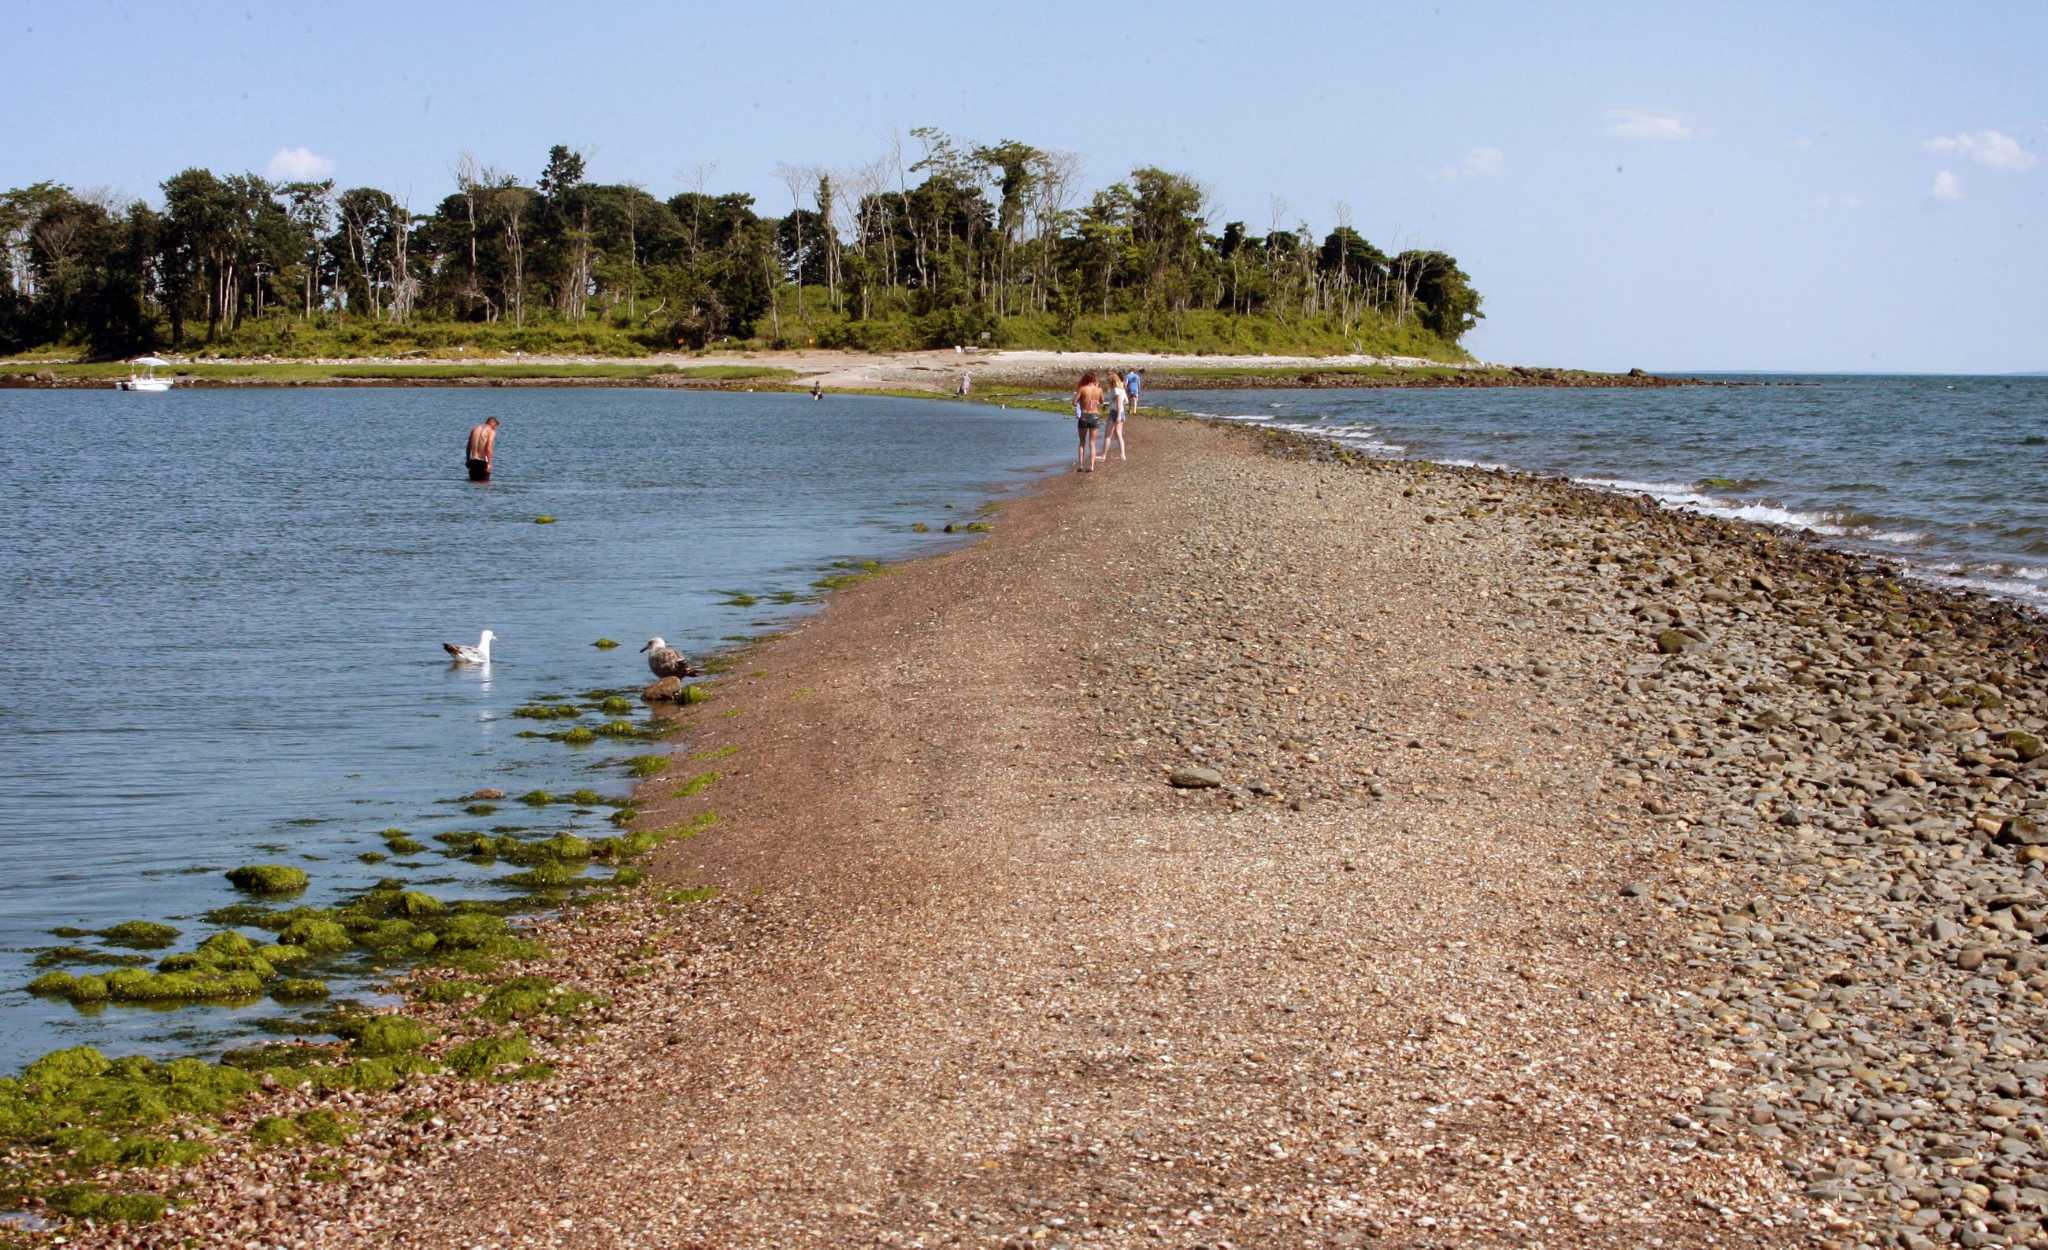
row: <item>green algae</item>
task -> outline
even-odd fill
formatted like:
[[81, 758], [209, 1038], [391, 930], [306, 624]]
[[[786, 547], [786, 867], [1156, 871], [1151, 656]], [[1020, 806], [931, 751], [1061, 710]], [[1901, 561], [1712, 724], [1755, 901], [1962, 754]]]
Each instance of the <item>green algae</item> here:
[[543, 789], [535, 789], [518, 796], [518, 801], [528, 805], [537, 807], [551, 805], [557, 801], [552, 793]]
[[556, 518], [548, 514], [542, 514], [534, 517], [534, 523], [538, 525], [550, 525], [556, 523]]
[[538, 702], [521, 705], [515, 708], [511, 714], [515, 717], [539, 720], [562, 719], [573, 718], [581, 714], [579, 709], [575, 704], [564, 702], [557, 703]]
[[728, 744], [694, 753], [688, 757], [691, 762], [709, 762], [728, 758], [738, 753], [740, 749], [737, 745]]
[[830, 567], [847, 571], [825, 575], [811, 582], [814, 588], [827, 591], [841, 590], [870, 579], [884, 572], [884, 567], [879, 561], [868, 560], [859, 562], [835, 561]]
[[268, 964], [252, 959], [247, 967], [228, 969], [211, 962], [181, 963], [175, 970], [151, 972], [136, 968], [124, 968], [105, 975], [75, 977], [65, 972], [51, 972], [37, 978], [25, 988], [37, 996], [63, 998], [76, 1004], [105, 1002], [152, 1003], [231, 1001], [260, 997], [270, 972]]
[[360, 862], [371, 865], [387, 861], [390, 857], [387, 853], [374, 851], [361, 852], [357, 857]]
[[355, 1117], [326, 1109], [313, 1109], [299, 1114], [297, 1118], [298, 1128], [306, 1139], [329, 1146], [341, 1146], [357, 1132], [359, 1123]]
[[499, 810], [496, 805], [480, 802], [467, 805], [464, 810], [467, 814], [480, 817], [493, 814]]
[[603, 650], [615, 649], [621, 645], [618, 641], [607, 637], [602, 637], [592, 643], [595, 648]]
[[48, 1207], [71, 1218], [101, 1222], [144, 1223], [159, 1219], [169, 1207], [169, 1200], [161, 1195], [153, 1194], [112, 1192], [91, 1183], [80, 1182], [58, 1186], [42, 1196]]
[[120, 1166], [135, 1167], [188, 1166], [212, 1153], [213, 1146], [201, 1141], [143, 1135], [118, 1137], [99, 1128], [83, 1127], [60, 1130], [50, 1136], [46, 1143], [54, 1152], [64, 1154], [67, 1170]]
[[273, 1149], [295, 1144], [302, 1138], [296, 1120], [289, 1116], [264, 1116], [255, 1121], [248, 1130], [247, 1135], [251, 1142], [260, 1148]]
[[609, 801], [596, 791], [586, 788], [576, 790], [566, 797], [566, 801], [580, 807], [594, 807], [606, 805]]
[[303, 891], [309, 885], [309, 878], [303, 870], [285, 865], [264, 864], [260, 865], [247, 865], [231, 870], [225, 874], [232, 884], [246, 892], [265, 895], [287, 895]]
[[399, 855], [417, 854], [429, 849], [426, 844], [404, 834], [386, 837], [386, 847], [392, 854]]
[[255, 903], [236, 903], [208, 911], [202, 917], [207, 923], [224, 927], [249, 926], [279, 930], [300, 912], [319, 909], [295, 908], [285, 912]]
[[490, 913], [473, 911], [455, 914], [440, 922], [435, 931], [437, 939], [434, 962], [474, 973], [487, 972], [501, 962], [537, 958], [545, 952], [537, 942], [514, 935], [503, 917]]
[[302, 948], [311, 952], [331, 952], [346, 949], [354, 943], [347, 926], [327, 916], [307, 915], [293, 920], [285, 926], [280, 935], [284, 943]]
[[929, 527], [925, 522], [912, 522], [911, 528], [912, 532], [923, 534], [929, 532]]
[[315, 1001], [327, 998], [330, 992], [326, 982], [313, 978], [283, 978], [270, 986], [270, 997], [281, 1003]]
[[598, 839], [592, 843], [592, 858], [601, 862], [615, 864], [623, 863], [646, 853], [660, 844], [660, 839], [650, 833], [632, 833], [625, 835]]
[[526, 1063], [531, 1057], [531, 1046], [524, 1034], [516, 1030], [506, 1034], [475, 1039], [450, 1049], [444, 1057], [449, 1068], [461, 1075], [472, 1078], [495, 1079], [502, 1070]]
[[40, 968], [54, 967], [59, 965], [128, 966], [148, 965], [152, 961], [150, 956], [137, 954], [122, 954], [68, 945], [41, 949], [33, 958], [32, 966]]
[[633, 711], [634, 705], [629, 699], [619, 696], [611, 696], [604, 699], [598, 706], [598, 711], [604, 714], [612, 716], [621, 716], [628, 715]]
[[235, 1106], [257, 1087], [257, 1079], [246, 1072], [189, 1058], [162, 1064], [140, 1057], [111, 1061], [93, 1047], [79, 1047], [52, 1052], [30, 1064], [17, 1079], [0, 1078], [0, 1139], [39, 1141], [61, 1129], [89, 1127], [110, 1131], [159, 1124], [184, 1114], [218, 1115]]
[[547, 977], [523, 976], [511, 979], [493, 988], [471, 1014], [502, 1023], [528, 1019], [542, 1015], [569, 1018], [579, 1014], [598, 1001], [594, 995], [564, 988]]
[[611, 884], [618, 887], [627, 888], [638, 885], [644, 878], [644, 873], [637, 867], [623, 867], [616, 870], [611, 879]]
[[241, 934], [227, 929], [211, 935], [200, 943], [198, 950], [202, 954], [222, 958], [254, 955], [257, 945]]
[[556, 861], [549, 861], [538, 864], [522, 872], [509, 875], [504, 879], [507, 883], [527, 888], [544, 889], [560, 888], [571, 883], [581, 872], [581, 866], [573, 866]]
[[627, 770], [637, 777], [649, 777], [664, 771], [670, 764], [671, 760], [669, 756], [662, 754], [650, 754], [633, 757], [627, 761]]
[[421, 917], [438, 915], [446, 910], [445, 904], [431, 895], [421, 891], [409, 890], [400, 892], [397, 902], [397, 909], [403, 914], [409, 917]]
[[637, 810], [629, 805], [618, 808], [608, 817], [608, 821], [615, 826], [622, 827], [632, 822], [638, 815]]
[[[642, 730], [630, 722], [622, 719], [614, 719], [597, 728], [596, 733], [601, 736], [620, 738], [632, 738], [641, 736]], [[685, 687], [685, 695], [694, 687]]]
[[701, 886], [689, 888], [670, 890], [663, 897], [663, 902], [672, 905], [688, 905], [711, 900], [719, 894], [718, 886]]
[[490, 987], [482, 982], [465, 979], [451, 979], [432, 982], [417, 986], [410, 991], [413, 998], [426, 1002], [442, 1004], [460, 1002], [472, 998], [480, 998], [489, 992]]
[[684, 706], [694, 706], [710, 701], [711, 697], [711, 692], [701, 684], [694, 683], [684, 687], [677, 702]]
[[714, 591], [725, 596], [723, 602], [724, 606], [739, 607], [748, 607], [753, 606], [759, 602], [759, 598], [753, 594], [735, 591]]
[[588, 745], [596, 741], [598, 734], [587, 726], [578, 726], [563, 733], [559, 740], [568, 745], [577, 746]]
[[119, 923], [109, 928], [63, 934], [69, 936], [96, 935], [108, 944], [136, 949], [157, 949], [168, 945], [180, 935], [180, 929], [164, 924], [138, 920]]
[[721, 779], [721, 774], [715, 771], [706, 771], [695, 774], [674, 790], [673, 796], [679, 798], [692, 797], [701, 793]]
[[403, 1015], [380, 1015], [362, 1023], [353, 1030], [352, 1047], [356, 1054], [372, 1059], [396, 1057], [415, 1053], [433, 1039], [433, 1033], [425, 1026]]

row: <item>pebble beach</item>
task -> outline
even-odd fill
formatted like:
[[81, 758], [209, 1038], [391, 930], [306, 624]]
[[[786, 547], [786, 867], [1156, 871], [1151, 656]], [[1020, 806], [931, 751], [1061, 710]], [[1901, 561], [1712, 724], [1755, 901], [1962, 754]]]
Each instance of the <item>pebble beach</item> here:
[[[178, 1199], [158, 1222], [65, 1226], [67, 1244], [101, 1246], [1935, 1246], [2048, 1245], [2048, 877], [2048, 669], [2041, 618], [1995, 600], [1943, 591], [1807, 538], [1526, 474], [1379, 460], [1283, 431], [1144, 417], [1131, 424], [1132, 459], [1004, 505], [985, 541], [850, 586], [821, 614], [740, 654], [637, 799], [643, 826], [694, 830], [653, 853], [641, 888], [543, 919], [531, 932], [550, 953], [516, 968], [596, 997], [592, 1011], [523, 1025], [548, 1078], [498, 1084], [423, 1073], [377, 1093], [265, 1089], [196, 1164], [99, 1177]], [[491, 1030], [428, 969], [406, 982], [437, 1055]], [[358, 1126], [345, 1146], [253, 1144], [249, 1124], [326, 1106]]]

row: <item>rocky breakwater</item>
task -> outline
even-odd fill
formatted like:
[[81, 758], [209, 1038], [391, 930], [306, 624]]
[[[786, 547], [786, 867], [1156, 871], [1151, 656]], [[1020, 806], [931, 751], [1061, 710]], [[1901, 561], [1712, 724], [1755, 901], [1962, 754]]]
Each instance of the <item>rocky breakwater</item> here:
[[1782, 531], [1664, 511], [1647, 499], [1604, 495], [1543, 478], [1370, 462], [1268, 433], [1286, 453], [1411, 474], [1447, 499], [1439, 524], [1491, 525], [1489, 499], [1540, 522], [1552, 561], [1528, 571], [1545, 610], [1630, 649], [1603, 706], [1584, 710], [1629, 730], [1635, 745], [1614, 757], [1606, 783], [1636, 794], [1645, 818], [1616, 850], [1631, 877], [1616, 893], [1654, 937], [1643, 957], [1665, 965], [1656, 1007], [1705, 1047], [1719, 1076], [1671, 1123], [1706, 1151], [1769, 1148], [1804, 1188], [1815, 1233], [1829, 1246], [2048, 1245], [2048, 697], [2048, 633], [2040, 619], [2001, 602], [1914, 585], [1893, 569]]

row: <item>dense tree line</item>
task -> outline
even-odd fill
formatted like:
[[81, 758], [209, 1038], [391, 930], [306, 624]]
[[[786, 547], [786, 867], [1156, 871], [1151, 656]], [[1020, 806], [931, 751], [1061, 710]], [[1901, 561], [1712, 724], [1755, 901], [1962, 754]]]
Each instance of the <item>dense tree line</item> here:
[[1083, 199], [1077, 158], [1014, 141], [978, 146], [923, 128], [911, 133], [917, 147], [844, 172], [780, 165], [789, 209], [777, 216], [745, 194], [688, 190], [661, 200], [638, 186], [590, 182], [582, 155], [557, 145], [532, 183], [463, 157], [440, 203], [415, 207], [380, 189], [184, 170], [162, 183], [161, 209], [41, 183], [0, 193], [0, 351], [61, 342], [108, 355], [229, 340], [250, 320], [477, 323], [600, 322], [631, 328], [648, 346], [702, 345], [733, 337], [852, 346], [900, 346], [905, 329], [918, 343], [1001, 342], [1006, 319], [1034, 315], [1060, 326], [1092, 314], [1137, 313], [1162, 323], [1199, 309], [1256, 317], [1412, 321], [1452, 344], [1477, 321], [1481, 299], [1453, 257], [1436, 250], [1383, 251], [1352, 229], [1345, 215], [1320, 240], [1277, 203], [1263, 235], [1237, 220], [1216, 225], [1209, 191], [1187, 176], [1148, 166]]

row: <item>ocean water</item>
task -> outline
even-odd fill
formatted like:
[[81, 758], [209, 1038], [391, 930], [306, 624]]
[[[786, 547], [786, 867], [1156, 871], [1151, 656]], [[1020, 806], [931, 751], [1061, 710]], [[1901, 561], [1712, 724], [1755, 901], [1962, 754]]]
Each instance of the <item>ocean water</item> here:
[[1834, 543], [1897, 560], [1913, 575], [1938, 584], [1989, 593], [2048, 610], [2048, 377], [1774, 377], [1719, 379], [1743, 385], [1643, 390], [1450, 390], [1157, 392], [1147, 398], [1184, 411], [1300, 429], [1376, 455], [1538, 471], [1608, 490], [1649, 495], [1670, 507], [1816, 532]]
[[[114, 1005], [89, 1012], [24, 994], [37, 950], [66, 943], [48, 931], [145, 919], [178, 925], [183, 950], [210, 930], [198, 914], [239, 900], [222, 871], [250, 861], [299, 864], [313, 879], [301, 902], [325, 906], [390, 875], [449, 899], [506, 897], [509, 865], [483, 869], [439, 854], [433, 833], [500, 826], [610, 834], [609, 810], [505, 804], [480, 818], [447, 801], [476, 789], [628, 792], [625, 757], [668, 747], [609, 741], [578, 749], [518, 733], [559, 728], [510, 715], [537, 697], [640, 685], [650, 679], [638, 647], [654, 633], [697, 655], [815, 608], [814, 582], [837, 562], [908, 557], [954, 542], [940, 528], [1065, 460], [1069, 426], [1045, 413], [890, 399], [587, 389], [191, 390], [156, 396], [98, 392], [0, 391], [0, 787], [0, 1073], [56, 1045], [96, 1044], [114, 1053], [165, 1053], [220, 1044], [285, 1011], [272, 1003], [159, 1011]], [[493, 413], [503, 418], [496, 482], [466, 482], [459, 455], [468, 426]], [[499, 635], [488, 669], [451, 666], [441, 642], [473, 643], [484, 627]], [[390, 827], [429, 843], [433, 851], [364, 865]], [[362, 993], [368, 968], [333, 966], [336, 993]]]

